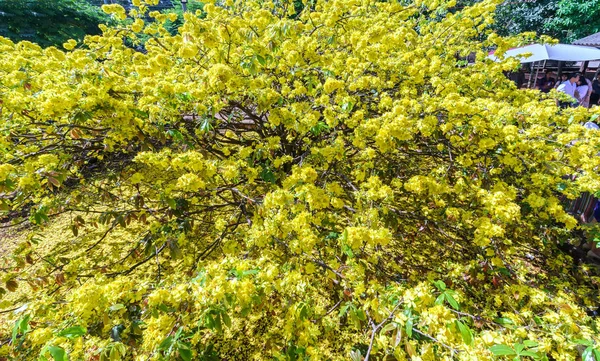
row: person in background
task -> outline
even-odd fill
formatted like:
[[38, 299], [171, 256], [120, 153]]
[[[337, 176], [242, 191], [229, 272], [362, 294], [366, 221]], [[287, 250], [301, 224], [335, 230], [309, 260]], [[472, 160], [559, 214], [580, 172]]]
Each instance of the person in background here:
[[546, 70], [545, 73], [544, 77], [537, 80], [537, 83], [536, 88], [540, 90], [540, 91], [544, 93], [548, 93], [550, 90], [554, 88], [556, 81], [551, 70]]
[[567, 80], [560, 84], [557, 88], [558, 91], [564, 93], [568, 95], [572, 98], [573, 102], [559, 102], [558, 105], [564, 108], [567, 107], [572, 107], [577, 105], [579, 101], [576, 97], [575, 93], [577, 89], [577, 84], [580, 77], [580, 73], [573, 73], [569, 75]]
[[583, 75], [580, 76], [576, 90], [576, 97], [579, 101], [579, 105], [589, 109], [590, 100], [590, 96], [592, 91], [592, 82]]
[[556, 82], [554, 87], [555, 89], [557, 88], [564, 82], [568, 79], [568, 77], [566, 73], [563, 73], [560, 80]]
[[592, 93], [590, 97], [590, 106], [598, 105], [600, 100], [600, 80], [598, 76], [599, 75], [595, 76], [593, 81], [592, 84]]

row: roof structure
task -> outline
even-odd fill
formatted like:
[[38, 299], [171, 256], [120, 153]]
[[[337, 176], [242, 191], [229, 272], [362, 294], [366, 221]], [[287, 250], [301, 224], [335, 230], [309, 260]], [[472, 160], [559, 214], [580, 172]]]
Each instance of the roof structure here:
[[[600, 60], [600, 50], [592, 47], [579, 46], [566, 44], [556, 44], [552, 45], [548, 44], [532, 44], [517, 48], [511, 49], [505, 52], [504, 57], [516, 57], [520, 59], [522, 63], [527, 63], [552, 60], [557, 61], [581, 61]], [[495, 57], [495, 54], [490, 54], [490, 58], [498, 61], [499, 59]]]
[[596, 47], [600, 47], [600, 32], [599, 32], [580, 39], [574, 41], [572, 44], [577, 45], [587, 46]]

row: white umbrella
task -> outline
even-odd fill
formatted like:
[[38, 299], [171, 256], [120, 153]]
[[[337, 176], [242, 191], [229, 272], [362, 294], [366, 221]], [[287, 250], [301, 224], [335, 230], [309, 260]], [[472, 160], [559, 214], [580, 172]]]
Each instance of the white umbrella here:
[[[564, 44], [557, 44], [553, 45], [547, 44], [534, 44], [517, 48], [506, 51], [503, 58], [514, 57], [521, 58], [521, 63], [526, 63], [549, 60], [562, 61], [587, 61], [600, 59], [600, 49], [589, 47]], [[492, 54], [489, 57], [497, 61], [500, 60]]]
[[[505, 51], [504, 58], [513, 57], [519, 58], [521, 63], [534, 63], [532, 67], [532, 75], [537, 62], [544, 62], [543, 68], [547, 60], [562, 61], [587, 61], [600, 59], [600, 49], [589, 47], [564, 44], [534, 44], [512, 49]], [[538, 63], [535, 73], [535, 77], [530, 77], [527, 85], [528, 89], [531, 85], [532, 79], [537, 79], [541, 63]], [[488, 56], [495, 61], [501, 61], [493, 53]]]

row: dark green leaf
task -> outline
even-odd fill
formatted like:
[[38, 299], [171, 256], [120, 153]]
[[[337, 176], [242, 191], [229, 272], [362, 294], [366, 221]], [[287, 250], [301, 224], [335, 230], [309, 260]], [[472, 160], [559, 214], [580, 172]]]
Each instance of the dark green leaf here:
[[262, 180], [267, 182], [274, 183], [276, 182], [276, 178], [273, 172], [268, 168], [263, 168], [260, 174], [260, 176]]
[[180, 141], [184, 139], [182, 133], [175, 129], [171, 129], [167, 131], [167, 134], [174, 139]]
[[67, 356], [65, 351], [63, 348], [56, 346], [48, 346], [48, 350], [51, 355], [55, 361], [67, 361]]
[[70, 338], [75, 338], [86, 334], [87, 332], [86, 328], [85, 328], [81, 326], [74, 326], [63, 330], [57, 334], [60, 336]]
[[460, 321], [456, 320], [456, 324], [460, 332], [464, 342], [468, 345], [472, 345], [471, 344], [473, 340], [471, 331], [465, 324]]
[[357, 309], [359, 310], [356, 310], [356, 315], [359, 320], [364, 321], [366, 320], [366, 316], [365, 312], [361, 309]]
[[158, 349], [161, 350], [166, 350], [170, 348], [173, 343], [174, 340], [172, 336], [169, 336], [166, 338], [159, 344]]
[[459, 310], [460, 307], [458, 303], [450, 293], [446, 292], [445, 291], [445, 295], [446, 299], [451, 306], [456, 310]]
[[192, 359], [192, 351], [188, 348], [179, 347], [178, 350], [181, 358], [185, 361], [191, 361]]
[[226, 312], [222, 312], [221, 314], [223, 322], [226, 326], [230, 328], [232, 324], [230, 318]]

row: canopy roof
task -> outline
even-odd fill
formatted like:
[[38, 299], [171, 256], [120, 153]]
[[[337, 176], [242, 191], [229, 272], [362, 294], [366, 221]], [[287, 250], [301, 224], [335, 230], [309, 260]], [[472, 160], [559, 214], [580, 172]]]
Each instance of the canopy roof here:
[[[547, 44], [534, 44], [509, 50], [505, 53], [505, 57], [520, 57], [522, 63], [527, 63], [546, 60], [567, 61], [587, 61], [600, 59], [600, 49], [590, 47], [564, 44], [557, 44], [553, 45]], [[491, 59], [498, 60], [495, 56], [491, 55]]]
[[573, 44], [576, 45], [589, 46], [596, 47], [600, 47], [600, 32], [599, 32], [580, 39], [574, 41]]

